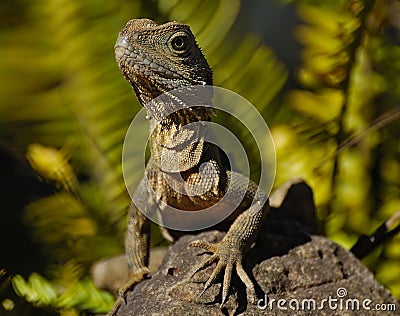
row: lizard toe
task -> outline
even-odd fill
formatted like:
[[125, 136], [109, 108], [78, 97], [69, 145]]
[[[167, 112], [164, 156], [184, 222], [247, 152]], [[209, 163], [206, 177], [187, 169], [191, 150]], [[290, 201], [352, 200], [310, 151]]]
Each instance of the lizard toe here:
[[215, 253], [217, 250], [217, 245], [215, 244], [210, 243], [202, 241], [203, 240], [196, 240], [192, 242], [191, 242], [188, 247], [191, 248], [195, 247], [199, 247], [204, 249], [210, 252], [211, 252]]
[[198, 271], [199, 271], [210, 265], [218, 260], [218, 256], [216, 255], [212, 255], [212, 256], [203, 261], [198, 265], [194, 268], [190, 276], [191, 279]]
[[254, 285], [252, 281], [244, 269], [241, 261], [240, 261], [236, 263], [236, 271], [239, 277], [246, 287], [247, 297], [248, 301], [252, 304], [256, 304], [257, 302], [257, 297]]
[[226, 266], [225, 269], [223, 284], [222, 291], [222, 299], [220, 307], [222, 307], [226, 301], [229, 293], [229, 291], [232, 275], [233, 265], [231, 261], [229, 261]]

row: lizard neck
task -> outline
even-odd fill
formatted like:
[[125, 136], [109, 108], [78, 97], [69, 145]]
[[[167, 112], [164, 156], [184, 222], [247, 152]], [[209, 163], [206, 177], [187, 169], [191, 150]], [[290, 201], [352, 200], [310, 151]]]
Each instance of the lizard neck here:
[[[205, 135], [208, 127], [201, 124], [189, 125], [188, 124], [197, 122], [210, 121], [211, 112], [211, 108], [201, 107], [195, 108], [186, 108], [178, 110], [160, 121], [154, 119], [150, 119], [150, 126], [151, 134], [149, 139], [151, 156], [157, 166], [162, 170], [168, 172], [184, 171], [196, 164], [200, 157], [197, 157], [202, 150]], [[179, 168], [169, 167], [166, 166], [166, 162], [176, 159], [179, 154], [183, 154], [186, 150], [187, 153], [196, 151], [194, 160], [185, 166], [185, 164], [181, 164]]]
[[210, 120], [214, 110], [210, 106], [212, 98], [212, 87], [208, 87], [197, 89], [199, 87], [186, 87], [188, 88], [175, 90], [164, 93], [145, 105], [150, 121], [150, 151], [153, 162], [161, 171], [171, 173], [182, 172], [194, 167], [198, 164], [203, 153], [203, 147], [207, 132], [207, 124], [203, 123]]
[[[213, 114], [214, 110], [210, 105], [212, 101], [212, 94], [213, 90], [212, 86], [183, 86], [183, 87], [160, 94], [152, 95], [156, 97], [143, 105], [147, 111], [147, 115], [150, 121], [150, 129], [151, 133], [150, 140], [153, 154], [157, 147], [170, 148], [180, 145], [180, 150], [182, 149], [182, 145], [199, 141], [207, 130], [204, 124], [193, 124], [191, 128], [192, 132], [184, 129], [185, 126], [191, 123], [210, 121]], [[143, 100], [142, 95], [139, 99]], [[178, 153], [179, 148], [176, 148]]]

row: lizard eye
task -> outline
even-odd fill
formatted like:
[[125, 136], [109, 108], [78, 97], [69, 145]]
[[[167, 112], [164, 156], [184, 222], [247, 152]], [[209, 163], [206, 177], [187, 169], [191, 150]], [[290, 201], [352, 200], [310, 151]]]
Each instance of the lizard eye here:
[[177, 34], [176, 33], [173, 37], [172, 36], [170, 41], [172, 49], [177, 52], [182, 52], [186, 50], [188, 46], [189, 42], [189, 39], [186, 33], [181, 32]]

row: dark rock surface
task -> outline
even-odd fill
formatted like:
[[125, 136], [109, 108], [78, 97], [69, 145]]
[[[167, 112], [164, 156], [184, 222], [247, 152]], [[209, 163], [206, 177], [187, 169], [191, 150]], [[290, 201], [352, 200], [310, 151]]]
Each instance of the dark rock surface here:
[[[140, 283], [128, 294], [127, 304], [120, 307], [117, 315], [234, 315], [400, 315], [400, 306], [398, 301], [383, 287], [376, 282], [371, 272], [350, 253], [331, 241], [323, 237], [304, 233], [304, 228], [294, 222], [269, 222], [262, 230], [255, 246], [247, 255], [244, 265], [254, 282], [260, 299], [259, 306], [247, 303], [245, 286], [234, 273], [228, 301], [220, 309], [221, 293], [221, 280], [212, 286], [199, 298], [200, 293], [215, 264], [197, 273], [194, 277], [190, 278], [190, 271], [209, 254], [198, 248], [186, 248], [190, 242], [197, 239], [203, 239], [210, 242], [218, 242], [225, 234], [216, 231], [208, 232], [195, 236], [184, 236], [171, 247], [158, 270], [151, 278]], [[377, 311], [378, 306], [386, 311]], [[393, 307], [396, 311], [387, 311]]]

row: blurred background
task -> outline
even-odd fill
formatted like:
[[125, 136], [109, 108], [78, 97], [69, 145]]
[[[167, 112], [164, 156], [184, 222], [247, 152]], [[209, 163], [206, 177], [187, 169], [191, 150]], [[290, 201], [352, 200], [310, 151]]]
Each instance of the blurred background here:
[[[95, 0], [2, 0], [0, 6], [0, 315], [87, 315], [106, 311], [113, 305], [113, 296], [95, 287], [89, 273], [91, 265], [97, 260], [122, 253], [127, 208], [130, 200], [125, 188], [121, 167], [122, 143], [130, 122], [140, 107], [128, 83], [124, 80], [115, 63], [113, 48], [118, 33], [130, 18], [147, 17], [161, 23], [173, 20], [189, 24], [214, 71], [214, 84], [241, 94], [257, 107], [270, 127], [277, 149], [277, 169], [276, 186], [296, 176], [303, 177], [313, 189], [322, 233], [349, 250], [361, 234], [370, 234], [400, 208], [400, 2], [392, 0], [292, 0], [246, 0], [150, 0], [111, 1]], [[362, 260], [375, 274], [378, 281], [400, 298], [400, 237], [398, 236]], [[249, 148], [249, 161], [257, 161], [257, 150]], [[253, 176], [257, 177], [258, 166], [252, 166]], [[160, 244], [160, 237], [156, 237], [152, 244]]]

